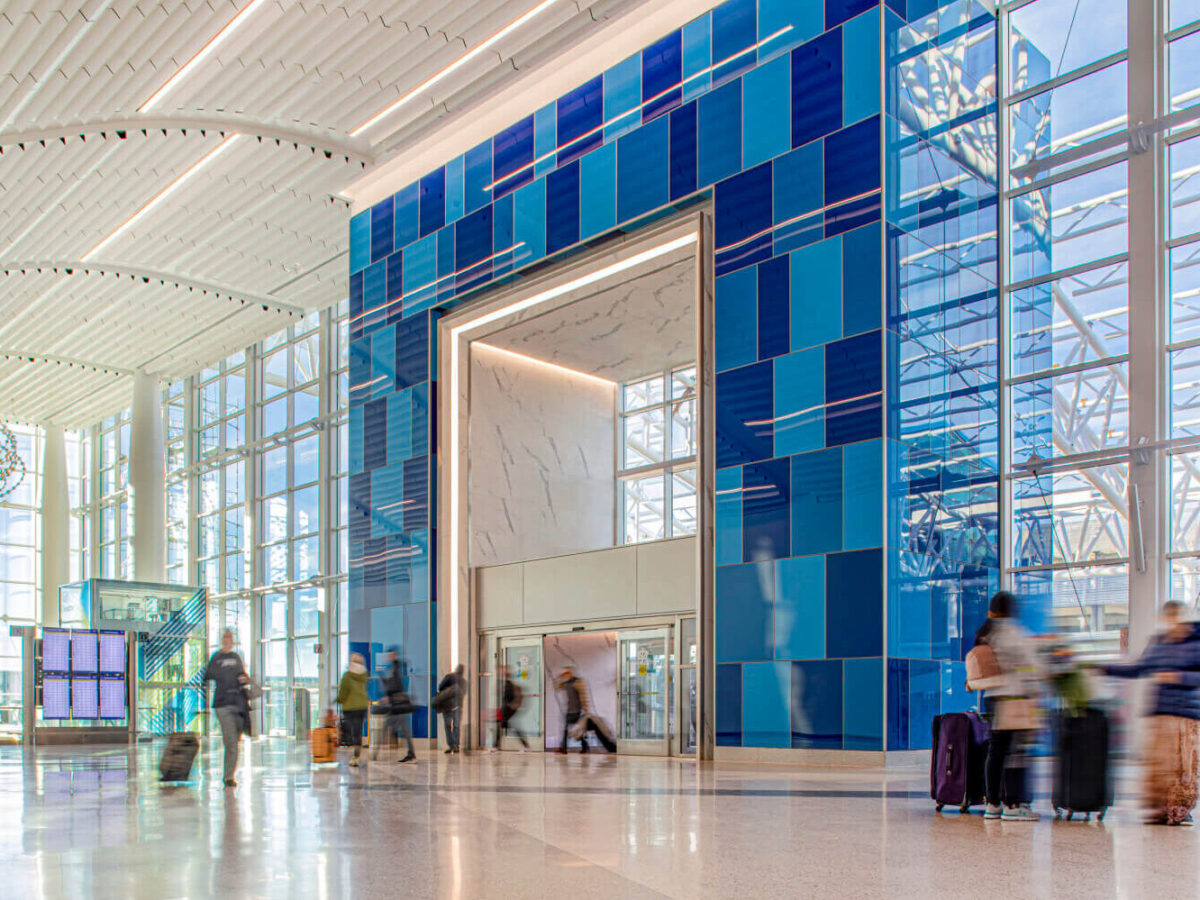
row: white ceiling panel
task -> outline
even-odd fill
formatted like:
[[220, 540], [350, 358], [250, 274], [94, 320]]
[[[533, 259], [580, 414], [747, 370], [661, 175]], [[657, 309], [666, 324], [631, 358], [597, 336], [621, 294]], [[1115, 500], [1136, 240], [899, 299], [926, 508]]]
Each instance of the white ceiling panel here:
[[[348, 207], [340, 192], [388, 155], [410, 148], [430, 122], [478, 104], [499, 85], [518, 76], [516, 61], [571, 45], [615, 10], [633, 10], [646, 0], [334, 0], [12, 0], [0, 6], [0, 272], [0, 417], [86, 426], [128, 404], [133, 371], [141, 369], [170, 378], [186, 375], [279, 330], [306, 311], [338, 303], [347, 291]], [[355, 129], [397, 100], [408, 100], [360, 134]], [[539, 11], [515, 29], [506, 27], [535, 8]], [[501, 34], [480, 53], [469, 51]]]

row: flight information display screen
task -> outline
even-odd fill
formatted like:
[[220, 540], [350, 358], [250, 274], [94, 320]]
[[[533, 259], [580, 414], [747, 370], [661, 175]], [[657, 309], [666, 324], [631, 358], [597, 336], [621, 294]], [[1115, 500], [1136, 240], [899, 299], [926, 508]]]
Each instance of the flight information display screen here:
[[123, 676], [126, 671], [126, 642], [125, 633], [121, 631], [99, 631], [99, 669], [101, 673], [114, 675], [118, 674]]
[[73, 719], [96, 719], [99, 715], [99, 690], [98, 679], [94, 677], [81, 676], [71, 678], [71, 714]]
[[101, 677], [99, 681], [99, 719], [123, 719], [126, 715], [126, 701], [125, 678]]
[[68, 631], [64, 629], [43, 629], [42, 653], [43, 661], [42, 666], [43, 672], [50, 672], [65, 673], [70, 671], [70, 636]]
[[97, 632], [84, 630], [72, 630], [71, 635], [71, 673], [81, 673], [94, 674], [99, 671], [99, 657]]
[[47, 720], [60, 720], [70, 718], [70, 682], [67, 677], [56, 675], [44, 675], [43, 680], [43, 718]]

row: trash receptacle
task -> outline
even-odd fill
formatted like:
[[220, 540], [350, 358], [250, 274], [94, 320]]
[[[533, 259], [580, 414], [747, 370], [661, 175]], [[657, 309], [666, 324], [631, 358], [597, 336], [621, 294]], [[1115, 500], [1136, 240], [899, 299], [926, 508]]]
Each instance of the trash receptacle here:
[[295, 737], [307, 740], [311, 729], [311, 713], [310, 690], [303, 688], [295, 688], [293, 692]]

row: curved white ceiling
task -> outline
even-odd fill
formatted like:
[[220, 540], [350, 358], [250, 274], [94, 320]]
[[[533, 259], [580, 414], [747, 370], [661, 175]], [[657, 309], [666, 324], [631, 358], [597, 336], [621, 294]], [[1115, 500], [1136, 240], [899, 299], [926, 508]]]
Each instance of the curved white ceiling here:
[[[638, 7], [644, 0], [425, 0], [417, 2], [273, 0], [213, 0], [198, 2], [12, 0], [0, 10], [0, 248], [0, 418], [87, 425], [128, 404], [131, 372], [140, 368], [169, 377], [183, 376], [278, 330], [304, 311], [336, 303], [345, 295], [348, 206], [340, 191], [374, 165], [418, 141], [423, 129], [580, 40], [606, 18]], [[369, 128], [358, 127], [409, 93], [411, 98]], [[503, 35], [459, 65], [454, 63], [499, 33]]]

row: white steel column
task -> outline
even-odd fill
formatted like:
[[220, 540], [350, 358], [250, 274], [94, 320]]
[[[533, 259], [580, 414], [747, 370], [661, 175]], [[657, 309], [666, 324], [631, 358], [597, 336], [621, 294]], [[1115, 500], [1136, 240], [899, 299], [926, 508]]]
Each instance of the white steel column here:
[[41, 607], [37, 622], [45, 626], [55, 626], [61, 623], [57, 589], [69, 580], [69, 493], [64, 432], [61, 426], [49, 425], [43, 429], [40, 535], [41, 559], [40, 585], [41, 589]]
[[1141, 125], [1153, 123], [1159, 114], [1162, 78], [1160, 50], [1164, 2], [1128, 1], [1129, 38], [1128, 91], [1130, 133], [1129, 182], [1129, 254], [1130, 430], [1131, 445], [1129, 514], [1130, 554], [1129, 607], [1131, 651], [1138, 652], [1154, 631], [1157, 606], [1168, 596], [1169, 584], [1165, 554], [1169, 548], [1169, 511], [1166, 455], [1157, 450], [1138, 453], [1138, 443], [1154, 445], [1166, 437], [1166, 363], [1162, 350], [1167, 332], [1162, 269], [1163, 139], [1156, 129], [1139, 130]]
[[161, 393], [157, 378], [140, 370], [135, 374], [131, 415], [130, 472], [129, 479], [133, 518], [132, 550], [134, 579], [140, 581], [165, 582], [165, 447]]

